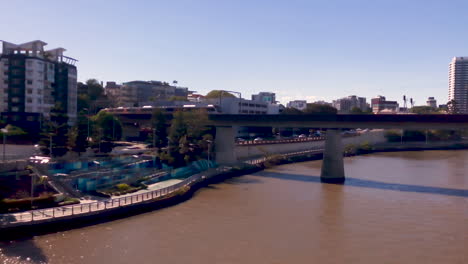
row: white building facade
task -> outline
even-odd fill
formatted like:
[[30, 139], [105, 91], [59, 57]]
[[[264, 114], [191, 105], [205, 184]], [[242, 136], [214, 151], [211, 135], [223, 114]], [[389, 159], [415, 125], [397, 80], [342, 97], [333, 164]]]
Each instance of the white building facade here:
[[0, 55], [0, 112], [7, 113], [15, 119], [20, 115], [37, 114], [48, 117], [51, 109], [59, 101], [64, 111], [68, 116], [71, 125], [76, 120], [77, 102], [77, 70], [74, 65], [76, 60], [63, 55], [65, 49], [61, 48], [50, 50], [44, 50], [45, 42], [38, 40], [20, 44], [15, 44], [3, 41], [2, 53]]
[[426, 105], [433, 108], [437, 108], [437, 102], [435, 98], [433, 97], [429, 97], [427, 101], [426, 100]]
[[455, 100], [455, 108], [457, 113], [468, 114], [468, 57], [454, 57], [449, 65], [449, 95], [448, 97], [449, 101]]
[[294, 108], [302, 111], [306, 109], [307, 107], [307, 101], [305, 100], [295, 100], [287, 103], [287, 107], [290, 108]]

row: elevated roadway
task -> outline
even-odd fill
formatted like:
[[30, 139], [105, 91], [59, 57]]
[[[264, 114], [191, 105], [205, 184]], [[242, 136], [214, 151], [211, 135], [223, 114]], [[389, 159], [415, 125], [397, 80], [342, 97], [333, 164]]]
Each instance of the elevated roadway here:
[[344, 182], [345, 178], [343, 159], [343, 147], [340, 130], [346, 128], [395, 129], [435, 129], [458, 130], [468, 129], [468, 115], [226, 115], [218, 114], [209, 116], [209, 125], [216, 126], [216, 137], [215, 141], [216, 153], [216, 161], [219, 163], [234, 163], [237, 159], [233, 150], [235, 146], [235, 127], [239, 126], [252, 127], [303, 127], [327, 129], [324, 154], [321, 173], [321, 179], [325, 182]]

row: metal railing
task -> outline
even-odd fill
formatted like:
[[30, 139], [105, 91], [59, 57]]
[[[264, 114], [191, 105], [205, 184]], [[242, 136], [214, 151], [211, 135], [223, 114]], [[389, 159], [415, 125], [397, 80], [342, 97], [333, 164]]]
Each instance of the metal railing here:
[[325, 137], [308, 137], [304, 138], [285, 139], [273, 140], [256, 140], [258, 141], [253, 140], [239, 141], [235, 143], [240, 146], [247, 145], [255, 145], [274, 144], [297, 143], [304, 142], [317, 141], [321, 141], [325, 140]]
[[174, 192], [199, 180], [211, 177], [221, 172], [226, 171], [227, 168], [218, 168], [212, 171], [206, 171], [202, 173], [196, 174], [176, 184], [156, 190], [128, 196], [89, 203], [80, 204], [41, 209], [31, 210], [26, 212], [16, 213], [0, 214], [0, 227], [6, 227], [24, 224], [25, 223], [31, 224], [32, 223], [46, 221], [58, 218], [104, 211], [110, 209], [128, 206], [142, 203], [165, 196]]
[[[318, 154], [323, 153], [324, 150], [323, 147], [319, 147], [319, 148], [312, 149], [303, 151], [293, 152], [281, 154], [276, 154], [279, 156], [283, 158], [287, 158], [297, 156], [301, 156], [309, 154]], [[270, 158], [268, 157], [260, 157], [262, 158], [257, 158], [244, 161], [244, 162], [252, 165], [256, 165], [264, 162], [268, 160]]]

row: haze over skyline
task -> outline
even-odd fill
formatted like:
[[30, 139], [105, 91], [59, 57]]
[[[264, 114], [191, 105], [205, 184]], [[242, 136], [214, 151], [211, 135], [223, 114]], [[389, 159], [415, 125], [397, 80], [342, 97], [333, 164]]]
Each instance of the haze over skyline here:
[[404, 94], [415, 99], [417, 105], [425, 104], [427, 97], [435, 96], [439, 104], [447, 103], [448, 85], [448, 64], [453, 56], [468, 56], [468, 37], [466, 33], [468, 2], [464, 1], [301, 1], [188, 1], [88, 1], [65, 2], [53, 0], [37, 1], [18, 0], [4, 3], [4, 8], [13, 12], [3, 12], [0, 27], [0, 39], [15, 43], [21, 43], [39, 39], [48, 43], [47, 48], [63, 47], [67, 49], [65, 55], [78, 59], [77, 67], [80, 82], [93, 77], [102, 81], [158, 80], [170, 82], [176, 79], [180, 84], [203, 94], [215, 89], [241, 91], [243, 98], [262, 91], [275, 91], [281, 103], [297, 99], [329, 101], [353, 94], [369, 98], [379, 95], [401, 102]]

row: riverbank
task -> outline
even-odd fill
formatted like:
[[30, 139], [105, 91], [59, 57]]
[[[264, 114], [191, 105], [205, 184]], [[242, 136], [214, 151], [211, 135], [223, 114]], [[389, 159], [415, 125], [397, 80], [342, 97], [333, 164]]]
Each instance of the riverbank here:
[[[60, 231], [92, 225], [168, 207], [178, 204], [191, 198], [197, 190], [210, 184], [221, 182], [229, 178], [257, 172], [265, 168], [283, 164], [322, 159], [323, 155], [322, 150], [312, 150], [280, 155], [271, 155], [265, 158], [255, 160], [254, 162], [233, 167], [224, 167], [194, 175], [177, 184], [158, 190], [96, 203], [41, 210], [31, 211], [31, 219], [21, 219], [14, 224], [9, 218], [14, 214], [3, 214], [0, 223], [0, 230], [2, 234], [2, 239], [9, 239]], [[449, 143], [443, 144], [430, 144], [422, 143], [403, 145], [377, 145], [364, 154], [376, 152], [406, 151], [443, 149], [447, 150], [468, 149], [468, 143], [464, 142]]]
[[[11, 224], [4, 224], [9, 220], [6, 213], [0, 221], [0, 231], [2, 234], [0, 240], [9, 240], [78, 228], [102, 223], [176, 205], [189, 199], [193, 196], [196, 191], [210, 184], [221, 182], [229, 178], [259, 171], [261, 168], [254, 166], [245, 166], [243, 167], [225, 167], [194, 175], [183, 181], [175, 185], [155, 191], [110, 200], [91, 204], [84, 204], [66, 207], [65, 211], [61, 208], [55, 208], [40, 210], [35, 210], [37, 213], [31, 213], [32, 218]], [[51, 216], [51, 213], [53, 217], [43, 217], [44, 215]]]

